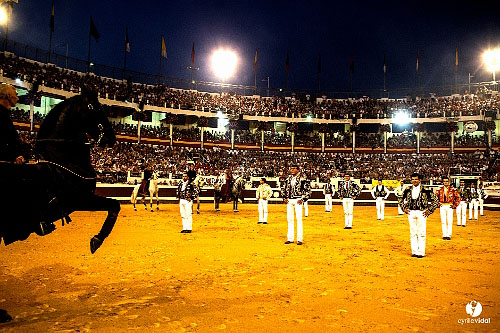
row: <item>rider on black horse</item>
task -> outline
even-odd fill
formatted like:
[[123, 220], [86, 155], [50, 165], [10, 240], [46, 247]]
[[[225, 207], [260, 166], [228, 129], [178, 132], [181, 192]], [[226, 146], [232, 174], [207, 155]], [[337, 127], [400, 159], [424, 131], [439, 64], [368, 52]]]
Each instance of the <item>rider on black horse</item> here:
[[16, 89], [12, 86], [7, 84], [1, 84], [0, 87], [0, 161], [12, 162], [16, 164], [20, 164], [24, 163], [27, 156], [27, 150], [24, 145], [20, 142], [18, 133], [9, 115], [10, 109], [15, 106], [18, 100]]

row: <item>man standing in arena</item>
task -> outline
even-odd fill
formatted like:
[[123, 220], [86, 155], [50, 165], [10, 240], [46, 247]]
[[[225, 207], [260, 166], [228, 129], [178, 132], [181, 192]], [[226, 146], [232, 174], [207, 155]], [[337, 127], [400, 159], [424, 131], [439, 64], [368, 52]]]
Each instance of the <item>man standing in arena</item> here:
[[378, 184], [373, 188], [371, 192], [372, 196], [376, 201], [377, 219], [378, 220], [384, 220], [384, 215], [385, 201], [389, 195], [389, 192], [386, 187], [382, 184], [382, 180], [378, 178]]
[[273, 192], [270, 186], [266, 182], [266, 178], [261, 178], [259, 187], [257, 188], [256, 195], [256, 199], [258, 199], [258, 207], [259, 217], [258, 224], [267, 224], [268, 212], [268, 199], [272, 197]]
[[334, 187], [331, 183], [331, 181], [329, 177], [326, 182], [323, 186], [323, 193], [325, 197], [325, 212], [331, 212], [332, 210], [332, 199], [335, 193], [335, 191]]
[[220, 204], [222, 196], [221, 193], [224, 180], [223, 175], [221, 175], [215, 179], [214, 188], [214, 207], [215, 211], [220, 211]]
[[407, 213], [410, 226], [410, 234], [412, 257], [422, 258], [425, 256], [426, 234], [426, 220], [428, 216], [432, 214], [439, 205], [439, 200], [435, 194], [431, 190], [425, 189], [421, 183], [421, 176], [417, 173], [412, 173], [411, 178], [412, 186], [406, 189], [399, 201], [406, 215]]
[[297, 245], [303, 245], [303, 235], [302, 212], [303, 203], [309, 199], [310, 193], [310, 182], [300, 178], [299, 170], [297, 164], [292, 164], [290, 167], [290, 174], [284, 183], [281, 192], [284, 202], [287, 206], [287, 215], [288, 227], [287, 240], [284, 244], [290, 244], [294, 242], [295, 233], [294, 226], [294, 219], [296, 216], [297, 224]]
[[196, 197], [196, 189], [192, 183], [189, 180], [187, 173], [183, 173], [183, 178], [177, 189], [177, 198], [179, 199], [180, 211], [182, 222], [183, 229], [182, 229], [181, 233], [192, 233], [192, 211], [193, 201]]
[[489, 195], [485, 192], [487, 191], [483, 189], [483, 184], [481, 183], [479, 183], [478, 188], [479, 200], [478, 198], [479, 206], [479, 214], [482, 216], [484, 216], [484, 209], [483, 211], [484, 205], [484, 201], [488, 196]]
[[354, 201], [361, 191], [360, 187], [354, 182], [350, 180], [350, 175], [347, 171], [344, 175], [344, 181], [339, 185], [338, 192], [339, 197], [342, 201], [343, 205], [345, 222], [344, 229], [352, 229], [353, 209]]
[[459, 194], [461, 200], [459, 204], [456, 209], [457, 221], [457, 226], [461, 226], [465, 227], [466, 225], [466, 216], [467, 206], [470, 200], [469, 197], [469, 192], [468, 188], [465, 187], [465, 182], [461, 179], [459, 188], [457, 190]]
[[442, 179], [443, 185], [436, 194], [438, 196], [440, 204], [440, 215], [441, 219], [442, 227], [443, 240], [451, 240], [453, 220], [453, 210], [459, 205], [460, 201], [460, 196], [456, 190], [450, 185], [450, 181], [448, 176], [444, 176]]
[[470, 220], [474, 217], [475, 220], [478, 220], [479, 197], [479, 194], [477, 189], [476, 188], [475, 183], [471, 183], [469, 191], [470, 195], [469, 210], [469, 220]]

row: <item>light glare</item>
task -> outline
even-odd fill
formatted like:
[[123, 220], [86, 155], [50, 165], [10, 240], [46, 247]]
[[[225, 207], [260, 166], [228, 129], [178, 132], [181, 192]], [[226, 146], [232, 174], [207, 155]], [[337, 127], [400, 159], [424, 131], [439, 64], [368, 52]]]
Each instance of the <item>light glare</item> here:
[[492, 50], [487, 50], [483, 55], [483, 59], [486, 65], [488, 71], [492, 72], [496, 72], [500, 70], [500, 48]]
[[0, 23], [1, 25], [5, 25], [7, 23], [8, 17], [6, 9], [2, 6], [0, 6]]
[[410, 118], [408, 114], [405, 112], [397, 112], [394, 118], [394, 123], [401, 125], [404, 125], [409, 123], [410, 122]]
[[237, 57], [235, 53], [231, 51], [227, 50], [218, 50], [213, 53], [212, 59], [212, 66], [214, 71], [216, 75], [224, 81], [230, 77], [233, 73], [236, 67], [237, 63]]

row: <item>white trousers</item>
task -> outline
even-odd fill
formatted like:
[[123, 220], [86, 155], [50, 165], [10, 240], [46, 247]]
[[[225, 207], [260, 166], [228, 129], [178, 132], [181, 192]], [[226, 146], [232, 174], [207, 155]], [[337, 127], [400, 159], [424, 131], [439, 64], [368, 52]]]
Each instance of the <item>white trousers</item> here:
[[183, 230], [192, 230], [192, 208], [193, 204], [192, 201], [189, 201], [184, 199], [180, 199], [180, 212], [182, 220], [182, 224]]
[[456, 207], [457, 225], [457, 226], [466, 225], [466, 219], [467, 203], [464, 201], [460, 201], [459, 205]]
[[453, 217], [453, 209], [451, 205], [444, 205], [440, 207], [440, 214], [442, 226], [442, 233], [443, 237], [451, 237], [452, 233]]
[[295, 234], [294, 218], [296, 215], [297, 225], [297, 241], [303, 242], [303, 234], [302, 211], [302, 206], [304, 205], [297, 202], [301, 199], [289, 199], [287, 205], [287, 215], [288, 227], [287, 240], [293, 243]]
[[308, 203], [307, 201], [303, 203], [304, 209], [304, 213], [305, 217], [308, 217]]
[[327, 212], [331, 212], [332, 210], [332, 194], [325, 194], [325, 211]]
[[478, 210], [479, 204], [478, 199], [472, 199], [470, 203], [469, 204], [469, 219], [473, 219], [472, 218], [474, 214], [474, 219], [478, 220]]
[[484, 214], [484, 209], [483, 211], [484, 205], [484, 199], [478, 199], [479, 203], [479, 212], [482, 217]]
[[259, 222], [267, 222], [268, 214], [268, 200], [260, 199], [259, 198], [258, 202]]
[[345, 227], [351, 227], [352, 229], [353, 210], [354, 200], [351, 198], [343, 198], [343, 205], [345, 221]]
[[377, 197], [376, 200], [377, 220], [378, 219], [384, 220], [384, 214], [385, 202], [383, 197]]
[[408, 217], [410, 228], [410, 237], [412, 254], [425, 256], [426, 234], [426, 218], [423, 214], [423, 211], [411, 210]]

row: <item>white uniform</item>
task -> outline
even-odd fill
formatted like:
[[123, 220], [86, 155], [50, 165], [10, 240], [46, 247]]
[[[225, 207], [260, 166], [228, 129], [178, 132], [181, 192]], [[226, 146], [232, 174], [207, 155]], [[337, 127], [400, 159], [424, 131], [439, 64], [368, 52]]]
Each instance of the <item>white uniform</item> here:
[[331, 183], [326, 183], [323, 187], [323, 193], [325, 197], [325, 212], [331, 212], [332, 210], [332, 199], [335, 194], [335, 189], [334, 185], [330, 184]]
[[256, 199], [258, 199], [258, 203], [259, 219], [258, 223], [262, 223], [267, 224], [268, 214], [268, 199], [272, 196], [273, 192], [271, 188], [268, 184], [265, 183], [260, 185], [259, 186], [256, 192]]
[[378, 185], [373, 188], [371, 192], [372, 196], [376, 201], [377, 219], [378, 220], [384, 220], [384, 215], [385, 201], [389, 195], [389, 191], [386, 189], [384, 185]]
[[456, 208], [457, 224], [457, 226], [465, 226], [466, 224], [466, 220], [467, 204], [468, 196], [465, 187], [461, 187], [457, 189], [461, 197], [461, 200], [459, 204]]
[[484, 210], [483, 212], [484, 205], [484, 201], [488, 196], [488, 195], [484, 189], [485, 188], [480, 188], [478, 189], [479, 199], [478, 198], [479, 206], [479, 214], [482, 216], [484, 216]]
[[471, 199], [469, 203], [469, 220], [470, 220], [474, 217], [475, 221], [476, 220], [478, 219], [479, 199], [479, 194], [476, 188], [475, 187], [471, 187], [470, 191], [470, 195]]

